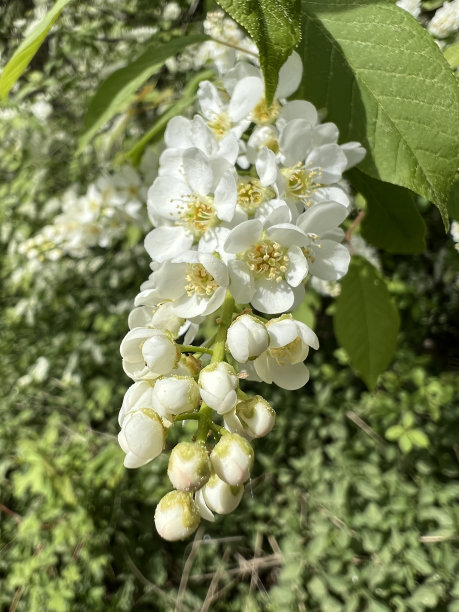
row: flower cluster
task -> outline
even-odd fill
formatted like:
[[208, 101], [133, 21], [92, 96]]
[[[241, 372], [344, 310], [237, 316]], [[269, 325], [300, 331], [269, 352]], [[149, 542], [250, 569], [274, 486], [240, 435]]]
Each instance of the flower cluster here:
[[401, 8], [409, 13], [424, 23], [430, 33], [436, 39], [438, 44], [443, 48], [446, 40], [459, 32], [459, 0], [455, 0], [447, 1], [440, 5], [439, 4], [429, 21], [421, 19], [422, 8], [421, 0], [398, 0], [396, 4]]
[[[280, 71], [278, 87], [272, 104], [265, 103], [263, 78], [257, 65], [226, 56], [219, 66], [219, 81], [202, 81], [198, 91], [198, 113], [191, 119], [179, 115], [168, 123], [157, 176], [148, 192], [147, 207], [154, 229], [146, 236], [145, 247], [152, 260], [150, 277], [143, 283], [128, 321], [130, 330], [120, 345], [124, 371], [134, 382], [126, 393], [119, 417], [119, 443], [126, 454], [124, 466], [136, 469], [163, 453], [169, 428], [179, 421], [197, 421], [197, 430], [192, 442], [181, 442], [171, 451], [168, 474], [174, 489], [159, 502], [154, 520], [159, 534], [169, 540], [184, 538], [196, 529], [201, 518], [214, 521], [214, 514], [228, 514], [238, 506], [255, 457], [250, 440], [267, 435], [274, 425], [275, 413], [264, 397], [248, 397], [240, 387], [241, 379], [259, 380], [293, 390], [306, 385], [310, 374], [304, 362], [310, 349], [320, 346], [315, 332], [289, 314], [304, 298], [306, 281], [312, 277], [334, 282], [348, 272], [349, 250], [341, 244], [345, 232], [339, 227], [349, 214], [350, 200], [342, 184], [342, 173], [362, 160], [365, 150], [356, 142], [338, 144], [339, 132], [333, 123], [321, 123], [315, 106], [304, 100], [286, 101], [302, 80], [302, 66], [299, 56], [294, 52]], [[192, 345], [202, 321], [218, 311], [216, 336], [199, 345]]]
[[68, 189], [60, 198], [48, 203], [48, 208], [58, 208], [61, 212], [54, 218], [53, 223], [45, 226], [41, 231], [21, 245], [20, 252], [30, 258], [57, 260], [66, 255], [76, 258], [86, 257], [92, 248], [97, 246], [106, 248], [125, 236], [128, 224], [145, 225], [145, 211], [146, 187], [140, 175], [131, 166], [124, 166], [115, 174], [102, 176], [89, 185], [85, 194], [78, 197], [76, 186]]

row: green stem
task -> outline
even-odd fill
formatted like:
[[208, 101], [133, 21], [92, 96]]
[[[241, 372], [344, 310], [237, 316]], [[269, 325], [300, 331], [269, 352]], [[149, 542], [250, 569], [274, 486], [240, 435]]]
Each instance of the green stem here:
[[195, 412], [196, 413], [184, 413], [180, 414], [175, 417], [174, 422], [186, 420], [199, 420], [199, 413]]
[[[228, 328], [231, 324], [235, 305], [234, 299], [228, 290], [223, 305], [218, 329], [213, 347], [213, 351], [211, 363], [217, 363], [223, 361], [225, 354], [225, 347]], [[203, 402], [199, 411], [198, 416], [199, 423], [196, 435], [196, 442], [205, 443], [210, 430], [215, 431], [216, 426], [213, 422], [212, 417], [213, 413], [212, 409]]]
[[205, 353], [211, 355], [213, 355], [213, 350], [205, 347], [200, 346], [186, 345], [178, 345], [181, 351], [184, 352], [192, 352]]

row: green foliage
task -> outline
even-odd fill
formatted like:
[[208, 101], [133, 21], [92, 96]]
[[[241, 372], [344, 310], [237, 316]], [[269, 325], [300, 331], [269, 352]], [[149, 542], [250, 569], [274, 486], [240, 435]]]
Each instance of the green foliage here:
[[446, 202], [457, 167], [458, 145], [458, 106], [457, 83], [446, 61], [428, 33], [407, 13], [384, 1], [360, 0], [319, 1], [302, 0], [302, 41], [300, 49], [304, 64], [303, 86], [298, 95], [313, 101], [316, 106], [327, 108], [327, 118], [338, 125], [342, 140], [359, 140], [367, 148], [367, 156], [360, 165], [360, 169], [374, 178], [405, 187], [434, 202], [439, 208], [446, 226], [447, 222]]
[[275, 0], [217, 0], [220, 5], [232, 18], [246, 29], [258, 47], [260, 58], [260, 64], [265, 80], [265, 94], [268, 107], [271, 103], [276, 90], [279, 70], [301, 39], [300, 26], [300, 5], [299, 0], [285, 0], [281, 4]]
[[426, 232], [426, 226], [417, 207], [414, 195], [408, 190], [389, 183], [378, 181], [355, 169], [351, 174], [354, 187], [365, 197], [367, 205], [365, 216], [361, 225], [361, 231], [365, 240], [377, 247], [384, 249], [390, 253], [415, 254], [424, 252], [426, 248], [425, 236]]
[[132, 95], [156, 72], [162, 67], [166, 59], [177, 54], [191, 44], [202, 42], [208, 38], [204, 35], [192, 35], [178, 37], [163, 43], [161, 36], [155, 36], [137, 59], [111, 74], [106, 80], [102, 82], [91, 101], [85, 115], [83, 129], [79, 142], [79, 152], [84, 148], [103, 125], [124, 108], [131, 99]]
[[0, 96], [5, 100], [10, 90], [27, 67], [46, 37], [48, 33], [64, 8], [71, 0], [58, 0], [41, 21], [37, 24], [15, 52], [3, 70], [0, 76]]
[[337, 339], [349, 356], [351, 364], [359, 373], [369, 388], [374, 389], [379, 374], [388, 366], [394, 355], [399, 327], [399, 315], [391, 299], [384, 281], [372, 265], [362, 258], [353, 257], [348, 273], [341, 283], [342, 290], [336, 304], [334, 319], [334, 327]]

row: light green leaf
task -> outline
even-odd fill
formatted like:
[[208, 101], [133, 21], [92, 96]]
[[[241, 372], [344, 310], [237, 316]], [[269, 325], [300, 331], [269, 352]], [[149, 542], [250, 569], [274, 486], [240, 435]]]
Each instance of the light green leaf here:
[[0, 96], [4, 101], [12, 87], [24, 71], [38, 50], [46, 36], [64, 8], [71, 0], [58, 0], [51, 9], [29, 34], [15, 52], [3, 70], [0, 76]]
[[411, 451], [413, 445], [407, 433], [405, 433], [399, 438], [398, 442], [399, 446], [402, 451], [402, 452], [407, 453]]
[[401, 425], [395, 425], [390, 427], [389, 427], [385, 434], [386, 439], [390, 441], [394, 441], [398, 439], [403, 434], [405, 430], [404, 429]]
[[459, 139], [459, 115], [457, 82], [445, 59], [430, 35], [410, 14], [383, 0], [302, 0], [302, 27], [303, 39], [299, 49], [304, 61], [303, 85], [299, 94], [327, 111], [327, 118], [339, 126], [342, 141], [359, 140], [369, 152], [358, 168], [373, 177], [408, 188], [437, 204], [447, 227], [446, 202], [458, 163]]
[[130, 97], [157, 71], [162, 67], [166, 59], [180, 52], [188, 45], [205, 41], [209, 38], [204, 35], [192, 35], [174, 39], [164, 43], [157, 37], [152, 38], [145, 50], [136, 60], [111, 74], [99, 87], [90, 103], [84, 119], [83, 131], [80, 138], [78, 152], [86, 146], [101, 127], [115, 115], [130, 101]]
[[276, 0], [217, 0], [218, 4], [237, 22], [246, 29], [258, 47], [260, 58], [260, 64], [265, 80], [265, 92], [267, 104], [270, 105], [276, 90], [279, 70], [300, 40], [300, 5], [299, 0], [284, 0], [280, 2]]
[[429, 444], [429, 439], [423, 431], [418, 429], [415, 429], [408, 432], [409, 437], [411, 442], [416, 446], [423, 448], [428, 448], [430, 443]]
[[359, 374], [370, 390], [375, 387], [378, 376], [389, 364], [394, 354], [399, 326], [399, 317], [398, 312], [391, 299], [384, 281], [374, 267], [362, 257], [353, 257], [348, 273], [341, 282], [342, 290], [336, 302], [334, 321], [335, 333], [339, 343], [347, 352], [352, 366]]
[[416, 205], [414, 195], [408, 189], [374, 179], [357, 170], [353, 170], [350, 174], [350, 179], [355, 188], [365, 197], [367, 204], [366, 214], [361, 225], [362, 236], [374, 246], [384, 249], [390, 253], [413, 254], [425, 252], [426, 246], [425, 240], [426, 228], [424, 221]]
[[444, 50], [444, 56], [448, 62], [450, 66], [454, 69], [459, 67], [459, 42], [451, 45]]

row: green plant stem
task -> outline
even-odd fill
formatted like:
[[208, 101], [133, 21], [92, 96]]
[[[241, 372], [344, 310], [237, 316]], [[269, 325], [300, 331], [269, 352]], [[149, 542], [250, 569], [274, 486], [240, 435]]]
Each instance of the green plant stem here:
[[[211, 363], [217, 363], [222, 361], [225, 356], [225, 346], [228, 329], [231, 323], [235, 305], [234, 299], [228, 290], [223, 305], [218, 329], [213, 347], [213, 353], [211, 359]], [[203, 402], [199, 411], [198, 416], [199, 423], [196, 435], [196, 442], [205, 443], [210, 429], [215, 432], [216, 431], [221, 435], [219, 431], [214, 428], [218, 427], [213, 423], [212, 416], [213, 410]]]
[[205, 353], [211, 355], [213, 355], [213, 350], [205, 347], [200, 346], [186, 345], [178, 345], [181, 351], [186, 353], [188, 352], [192, 352]]
[[195, 412], [196, 413], [184, 413], [180, 414], [175, 417], [174, 422], [186, 420], [199, 420], [199, 413]]

